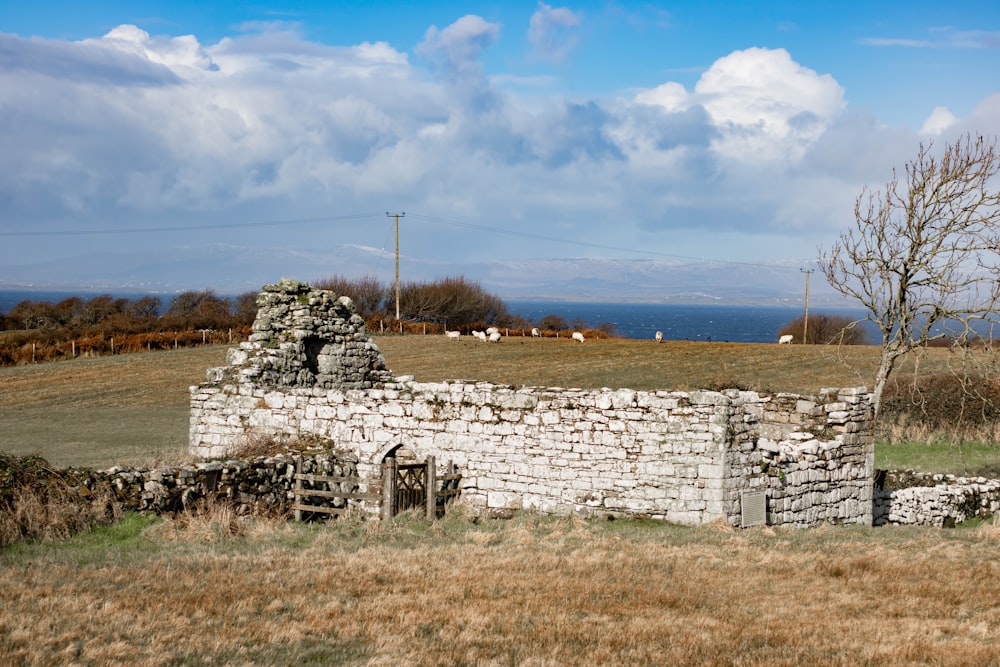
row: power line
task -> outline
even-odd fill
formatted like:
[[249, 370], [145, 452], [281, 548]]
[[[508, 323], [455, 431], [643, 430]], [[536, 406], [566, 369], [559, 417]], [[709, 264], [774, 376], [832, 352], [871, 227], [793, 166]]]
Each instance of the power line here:
[[376, 217], [380, 215], [375, 213], [366, 213], [338, 216], [326, 216], [322, 217], [236, 223], [213, 223], [200, 225], [178, 226], [165, 226], [138, 228], [112, 228], [76, 230], [20, 231], [0, 232], [0, 236], [7, 237], [50, 236], [75, 236], [90, 235], [163, 233], [217, 229], [249, 228], [258, 227], [295, 225], [325, 222], [339, 222]]
[[[379, 217], [382, 213], [360, 213], [356, 214], [250, 222], [228, 223], [215, 223], [181, 226], [163, 226], [139, 228], [124, 227], [112, 228], [53, 230], [0, 231], [0, 237], [50, 237], [118, 234], [135, 234], [187, 232], [207, 230], [251, 228], [285, 226], [329, 222], [344, 222]], [[794, 267], [735, 260], [727, 260], [636, 249], [506, 229], [487, 225], [482, 225], [445, 218], [410, 213], [411, 219], [419, 220], [502, 235], [539, 240], [555, 243], [635, 254], [641, 256], [658, 257], [708, 263], [747, 266], [771, 269], [794, 270], [799, 267]]]
[[411, 218], [444, 224], [459, 227], [513, 236], [600, 249], [631, 253], [641, 255], [702, 262], [708, 263], [727, 264], [758, 267], [764, 268], [794, 270], [799, 267], [787, 267], [778, 265], [734, 260], [725, 260], [658, 252], [646, 249], [642, 250], [583, 241], [567, 239], [482, 225], [457, 221], [444, 218], [411, 214]]

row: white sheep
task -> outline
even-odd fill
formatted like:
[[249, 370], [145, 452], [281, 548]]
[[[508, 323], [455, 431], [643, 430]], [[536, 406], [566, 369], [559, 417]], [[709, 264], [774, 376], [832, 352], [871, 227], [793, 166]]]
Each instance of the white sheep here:
[[534, 337], [540, 337], [541, 335], [540, 330], [537, 328], [532, 328], [531, 331], [531, 336]]
[[501, 341], [502, 336], [499, 331], [495, 331], [489, 334], [489, 341], [495, 343]]
[[660, 343], [663, 339], [663, 335], [662, 331], [656, 331], [654, 336], [656, 341], [656, 342]]
[[499, 333], [499, 329], [496, 327], [490, 327], [486, 329], [486, 335], [489, 336], [493, 335], [495, 333]]
[[480, 331], [472, 331], [472, 335], [479, 340], [484, 342], [488, 339], [487, 338], [485, 333]]
[[454, 330], [456, 331], [450, 331], [446, 330], [445, 333], [446, 337], [450, 339], [459, 339], [460, 337], [460, 331]]
[[779, 337], [778, 342], [780, 344], [791, 344], [793, 341], [793, 335], [783, 335]]
[[584, 335], [580, 332], [573, 332], [572, 337], [572, 339], [581, 343], [582, 343], [586, 340], [585, 339]]

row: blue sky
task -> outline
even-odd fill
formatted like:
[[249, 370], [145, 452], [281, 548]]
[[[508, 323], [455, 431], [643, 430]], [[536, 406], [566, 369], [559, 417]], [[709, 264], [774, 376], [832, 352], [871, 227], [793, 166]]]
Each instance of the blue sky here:
[[[687, 262], [693, 259], [803, 267], [850, 225], [854, 199], [865, 185], [879, 186], [925, 141], [948, 142], [967, 132], [995, 135], [1000, 131], [1000, 2], [626, 2], [238, 3], [135, 1], [5, 3], [0, 8], [0, 282], [51, 280], [176, 282], [179, 266], [191, 285], [249, 284], [299, 272], [392, 274], [389, 211], [407, 211], [400, 233], [405, 274], [422, 280], [460, 272], [504, 292], [504, 275], [518, 274], [522, 288], [551, 281], [557, 264], [563, 281], [584, 279], [593, 260]], [[116, 273], [125, 256], [144, 258], [142, 264]]]

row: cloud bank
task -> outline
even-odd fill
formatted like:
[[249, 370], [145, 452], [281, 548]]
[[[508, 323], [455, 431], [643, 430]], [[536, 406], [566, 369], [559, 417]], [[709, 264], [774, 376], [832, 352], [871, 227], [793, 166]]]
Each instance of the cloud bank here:
[[[1000, 96], [987, 99], [965, 120], [942, 106], [932, 111], [920, 133], [880, 125], [875, 118], [851, 111], [845, 90], [832, 75], [801, 65], [786, 49], [748, 48], [718, 55], [691, 89], [671, 80], [612, 96], [570, 98], [543, 88], [515, 93], [482, 67], [483, 55], [509, 30], [522, 29], [533, 57], [557, 62], [571, 57], [584, 16], [540, 3], [528, 27], [505, 27], [472, 14], [427, 30], [412, 54], [380, 41], [333, 47], [307, 41], [289, 24], [258, 25], [209, 45], [192, 36], [159, 37], [125, 24], [99, 38], [67, 42], [0, 34], [0, 232], [33, 227], [52, 231], [289, 219], [373, 212], [372, 219], [334, 229], [337, 241], [376, 246], [385, 241], [385, 210], [406, 210], [465, 225], [435, 226], [431, 220], [408, 219], [406, 252], [440, 264], [521, 257], [612, 256], [688, 256], [760, 260], [810, 257], [850, 222], [853, 200], [864, 183], [880, 183], [928, 137], [948, 139], [964, 131], [996, 132]], [[46, 244], [67, 246], [149, 244], [150, 238], [54, 238]], [[0, 259], [12, 264], [42, 250], [16, 238], [0, 249]], [[253, 238], [252, 243], [315, 246], [319, 241], [274, 233]], [[586, 249], [525, 237], [521, 233], [589, 243]]]

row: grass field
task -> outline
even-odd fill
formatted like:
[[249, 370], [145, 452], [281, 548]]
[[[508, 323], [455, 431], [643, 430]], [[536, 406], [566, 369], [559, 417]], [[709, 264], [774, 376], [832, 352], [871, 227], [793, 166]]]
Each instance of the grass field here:
[[123, 523], [63, 543], [19, 545], [0, 551], [0, 665], [667, 665], [1000, 665], [1000, 527], [989, 524], [970, 529], [825, 527], [811, 530], [692, 528], [637, 521], [597, 522], [518, 515], [511, 521], [471, 520], [457, 511], [435, 524], [407, 515], [385, 524], [344, 519], [329, 527], [281, 523], [240, 524], [222, 513], [162, 520], [129, 515]]
[[[347, 518], [327, 527], [236, 517], [223, 505], [163, 519], [128, 514], [123, 522], [63, 542], [18, 544], [0, 550], [0, 664], [25, 665], [399, 665], [828, 665], [889, 664], [1000, 665], [1000, 526], [990, 523], [960, 529], [827, 527], [810, 530], [695, 528], [640, 521], [590, 521], [519, 514], [509, 521], [474, 518], [457, 509], [435, 524], [406, 513], [388, 524]], [[829, 348], [631, 341], [505, 341], [499, 345], [418, 337], [377, 338], [393, 371], [425, 381], [460, 378], [516, 384], [667, 389], [737, 384], [810, 393], [824, 386], [861, 385], [876, 357], [873, 348], [854, 348], [846, 361]], [[186, 447], [188, 386], [202, 380], [205, 368], [223, 363], [226, 348], [192, 349], [0, 369], [0, 449], [16, 453], [39, 452], [56, 464], [99, 465], [182, 456]], [[947, 350], [930, 350], [920, 364], [925, 369], [948, 363]], [[940, 468], [941, 457], [924, 462]]]
[[[390, 368], [398, 375], [414, 375], [419, 382], [452, 379], [486, 380], [497, 383], [590, 388], [691, 389], [737, 385], [769, 390], [814, 393], [825, 386], [857, 386], [869, 383], [878, 356], [876, 347], [779, 346], [762, 344], [589, 340], [582, 345], [563, 339], [508, 338], [496, 346], [467, 339], [456, 341], [439, 336], [376, 336]], [[224, 364], [227, 346], [205, 347], [94, 358], [0, 369], [0, 450], [16, 454], [40, 453], [56, 465], [99, 466], [177, 459], [186, 455], [188, 424], [188, 387], [203, 380], [207, 368]], [[968, 474], [1000, 464], [1000, 457], [993, 447], [939, 443], [933, 447], [892, 446], [879, 448], [879, 465]], [[953, 360], [948, 349], [923, 350], [919, 364], [924, 373], [943, 369]]]

